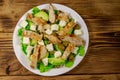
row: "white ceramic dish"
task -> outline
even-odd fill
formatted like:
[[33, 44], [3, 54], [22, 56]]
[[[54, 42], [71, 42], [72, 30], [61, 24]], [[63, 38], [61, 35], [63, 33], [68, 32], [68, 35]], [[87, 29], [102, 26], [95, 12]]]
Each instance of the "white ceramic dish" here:
[[[80, 56], [78, 55], [75, 59], [74, 65], [70, 68], [62, 67], [63, 68], [53, 69], [47, 72], [41, 73], [40, 72], [38, 69], [33, 69], [29, 66], [30, 62], [25, 54], [22, 52], [20, 44], [20, 40], [18, 36], [17, 35], [18, 30], [20, 27], [19, 25], [22, 20], [25, 20], [27, 13], [31, 13], [32, 11], [32, 9], [30, 10], [23, 15], [18, 22], [15, 28], [13, 36], [13, 46], [15, 54], [20, 63], [27, 69], [32, 72], [39, 75], [48, 76], [54, 76], [58, 75], [63, 74], [71, 70], [77, 66], [82, 60], [84, 57], [85, 56]], [[74, 18], [76, 22], [80, 25], [83, 32], [82, 38], [84, 39], [86, 43], [85, 44], [85, 53], [86, 53], [88, 46], [89, 42], [89, 38], [88, 31], [87, 27], [84, 21], [80, 15], [76, 12], [70, 8], [60, 4], [51, 4], [58, 10], [60, 10], [64, 12], [68, 12], [72, 18]], [[37, 6], [39, 9], [47, 9], [49, 8], [49, 4], [45, 4]]]

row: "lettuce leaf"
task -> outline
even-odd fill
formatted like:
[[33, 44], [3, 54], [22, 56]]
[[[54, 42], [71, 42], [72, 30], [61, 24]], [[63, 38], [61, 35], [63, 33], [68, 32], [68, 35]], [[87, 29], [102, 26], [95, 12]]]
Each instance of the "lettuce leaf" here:
[[84, 46], [79, 46], [79, 48], [77, 52], [80, 56], [84, 56], [85, 52]]
[[32, 9], [33, 16], [34, 15], [40, 11], [39, 8], [35, 7]]
[[74, 62], [75, 61], [71, 61], [69, 60], [68, 62], [68, 59], [65, 63], [65, 67], [68, 67], [69, 68], [73, 66]]
[[51, 64], [49, 64], [46, 66], [41, 62], [39, 66], [39, 69], [41, 73], [44, 72], [46, 72], [55, 67]]

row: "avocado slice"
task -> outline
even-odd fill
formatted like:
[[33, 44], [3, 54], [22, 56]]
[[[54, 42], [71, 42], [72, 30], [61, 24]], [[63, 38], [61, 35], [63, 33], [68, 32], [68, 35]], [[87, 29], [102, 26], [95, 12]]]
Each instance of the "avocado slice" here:
[[61, 58], [48, 58], [48, 62], [53, 65], [61, 65], [65, 63], [65, 60]]
[[37, 44], [37, 40], [33, 39], [32, 39], [30, 43], [31, 46], [35, 46], [33, 45]]
[[35, 14], [35, 17], [40, 17], [45, 20], [48, 21], [49, 17], [47, 13], [43, 11], [39, 11], [39, 12]]

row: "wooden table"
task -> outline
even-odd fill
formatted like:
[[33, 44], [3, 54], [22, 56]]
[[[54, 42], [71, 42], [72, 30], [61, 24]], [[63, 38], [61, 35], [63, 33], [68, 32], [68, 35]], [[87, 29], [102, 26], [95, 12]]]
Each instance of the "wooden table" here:
[[[120, 0], [53, 0], [4, 0], [0, 0], [0, 80], [68, 80], [116, 80], [120, 80]], [[70, 7], [75, 10], [82, 16], [86, 23], [89, 31], [90, 42], [89, 47], [87, 54], [83, 60], [76, 68], [69, 72], [60, 76], [52, 77], [45, 77], [36, 75], [26, 69], [21, 65], [17, 59], [13, 50], [12, 41], [12, 37], [15, 26], [17, 22], [24, 13], [33, 7], [39, 5], [46, 3], [50, 3], [50, 2], [62, 4], [67, 6]]]

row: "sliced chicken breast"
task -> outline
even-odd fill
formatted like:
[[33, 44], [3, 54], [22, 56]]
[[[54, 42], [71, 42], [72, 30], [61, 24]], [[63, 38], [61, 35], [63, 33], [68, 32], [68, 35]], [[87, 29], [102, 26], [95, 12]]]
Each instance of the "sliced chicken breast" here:
[[72, 21], [68, 23], [63, 30], [58, 31], [58, 35], [63, 36], [67, 35], [70, 30], [75, 26], [75, 22], [73, 21]]
[[37, 65], [38, 58], [39, 52], [38, 53], [39, 49], [40, 46], [39, 45], [35, 45], [33, 54], [31, 56], [31, 63], [30, 64], [31, 68], [35, 69]]
[[27, 14], [27, 19], [31, 21], [37, 25], [42, 25], [42, 26], [48, 23], [43, 19], [40, 17], [35, 17], [31, 14], [29, 14], [31, 13]]
[[33, 15], [29, 13], [27, 15], [27, 19], [31, 21], [32, 21], [33, 17]]
[[45, 35], [44, 37], [48, 38], [53, 44], [57, 44], [61, 42], [62, 41], [55, 36], [51, 35]]
[[67, 35], [62, 38], [62, 37], [59, 38], [63, 41], [68, 41], [73, 44], [77, 46], [84, 45], [84, 41], [83, 43], [84, 40], [78, 36], [74, 35]]
[[34, 17], [33, 19], [32, 17], [32, 22], [36, 24], [37, 25], [42, 25], [42, 26], [48, 23], [43, 19], [39, 17]]
[[47, 49], [46, 49], [45, 45], [41, 45], [40, 48], [39, 52], [39, 56], [38, 60], [40, 61], [41, 59], [45, 58], [47, 53]]
[[69, 56], [70, 54], [73, 50], [75, 46], [74, 44], [70, 43], [69, 44], [65, 50], [62, 56], [62, 57], [65, 61]]
[[37, 39], [35, 40], [41, 41], [42, 39], [43, 34], [42, 36], [42, 34], [40, 35], [36, 33], [37, 32], [23, 30], [23, 31], [22, 35], [26, 37], [28, 37], [32, 39]]
[[58, 15], [58, 19], [61, 20], [68, 22], [69, 21], [69, 17], [68, 13], [59, 13]]
[[53, 4], [50, 4], [49, 9], [49, 21], [52, 23], [54, 23], [56, 19], [55, 16], [54, 9], [52, 5]]

